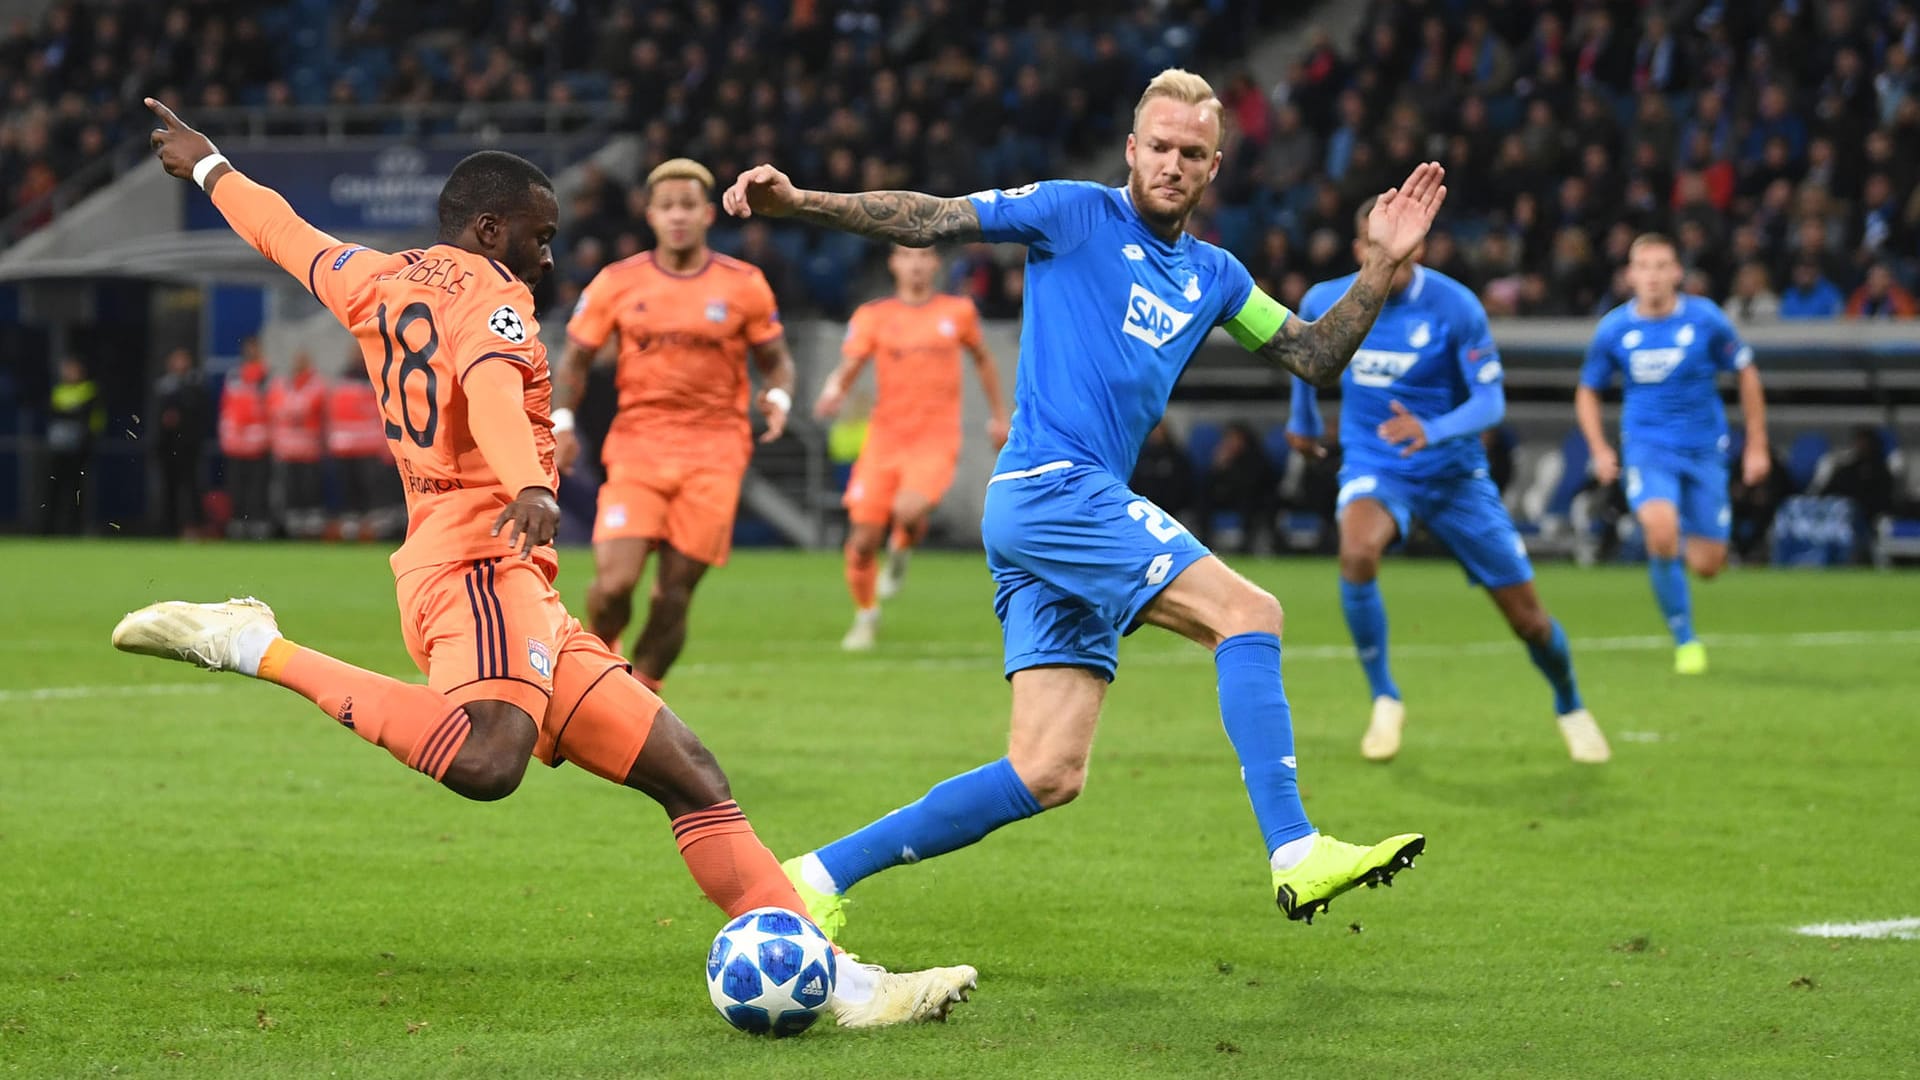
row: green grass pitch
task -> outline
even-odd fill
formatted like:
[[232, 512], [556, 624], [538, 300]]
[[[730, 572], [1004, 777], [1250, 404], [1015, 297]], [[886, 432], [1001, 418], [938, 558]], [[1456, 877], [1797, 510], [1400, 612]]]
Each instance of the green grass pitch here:
[[[1278, 917], [1203, 652], [1153, 630], [1127, 640], [1083, 799], [958, 854], [877, 877], [856, 891], [848, 944], [895, 967], [968, 961], [981, 970], [980, 992], [946, 1024], [864, 1034], [824, 1028], [779, 1044], [733, 1033], [706, 1003], [701, 958], [721, 920], [692, 887], [654, 805], [575, 770], [535, 768], [511, 800], [470, 805], [400, 767], [283, 690], [110, 651], [106, 635], [120, 613], [155, 599], [260, 595], [294, 638], [379, 670], [407, 674], [383, 553], [365, 548], [8, 543], [0, 670], [0, 1074], [28, 1076], [675, 1077], [1720, 1077], [1920, 1075], [1920, 941], [1805, 938], [1794, 926], [1920, 916], [1920, 767], [1913, 701], [1920, 682], [1920, 575], [1745, 571], [1695, 591], [1714, 666], [1707, 678], [1677, 679], [1641, 571], [1544, 566], [1541, 593], [1571, 632], [1586, 698], [1616, 747], [1611, 766], [1581, 769], [1565, 760], [1546, 689], [1487, 603], [1447, 564], [1391, 562], [1382, 578], [1410, 721], [1402, 759], [1383, 768], [1358, 758], [1367, 695], [1347, 649], [1330, 562], [1251, 560], [1240, 565], [1288, 605], [1287, 675], [1308, 808], [1322, 829], [1355, 841], [1413, 828], [1430, 835], [1428, 854], [1394, 888], [1348, 895], [1311, 928]], [[701, 588], [690, 646], [667, 697], [716, 750], [763, 838], [783, 856], [834, 837], [1003, 751], [1007, 705], [986, 572], [977, 554], [921, 557], [869, 657], [839, 653], [848, 611], [835, 556], [748, 552]], [[577, 602], [591, 563], [569, 551], [561, 586]]]

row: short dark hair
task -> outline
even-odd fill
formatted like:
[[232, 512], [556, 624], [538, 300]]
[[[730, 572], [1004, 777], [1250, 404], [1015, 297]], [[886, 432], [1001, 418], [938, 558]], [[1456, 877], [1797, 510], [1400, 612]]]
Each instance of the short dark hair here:
[[486, 150], [474, 153], [461, 160], [448, 176], [438, 198], [438, 217], [441, 238], [455, 237], [483, 212], [506, 216], [525, 207], [534, 188], [553, 192], [553, 183], [543, 171], [527, 159], [502, 151]]

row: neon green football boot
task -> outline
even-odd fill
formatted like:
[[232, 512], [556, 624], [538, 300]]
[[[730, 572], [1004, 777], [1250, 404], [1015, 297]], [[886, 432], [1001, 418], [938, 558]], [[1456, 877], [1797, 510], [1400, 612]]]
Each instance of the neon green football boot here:
[[1708, 666], [1707, 654], [1703, 644], [1696, 640], [1676, 647], [1675, 656], [1675, 673], [1682, 675], [1700, 675], [1706, 673]]
[[845, 908], [848, 900], [842, 895], [822, 892], [805, 881], [801, 869], [802, 857], [797, 856], [782, 863], [782, 869], [806, 906], [808, 916], [831, 941], [838, 943], [846, 922]]
[[1341, 842], [1323, 834], [1318, 834], [1306, 858], [1288, 870], [1272, 872], [1277, 905], [1289, 919], [1311, 923], [1314, 914], [1326, 911], [1332, 899], [1363, 884], [1370, 888], [1390, 884], [1395, 874], [1414, 865], [1413, 860], [1424, 851], [1425, 837], [1419, 834], [1398, 834], [1370, 847]]

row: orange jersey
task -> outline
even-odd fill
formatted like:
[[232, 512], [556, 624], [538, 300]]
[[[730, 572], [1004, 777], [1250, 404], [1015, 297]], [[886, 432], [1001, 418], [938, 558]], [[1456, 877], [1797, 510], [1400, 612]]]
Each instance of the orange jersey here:
[[916, 305], [891, 297], [867, 303], [854, 311], [843, 346], [843, 355], [850, 359], [873, 358], [876, 371], [877, 389], [870, 422], [870, 445], [893, 447], [920, 444], [957, 447], [961, 441], [962, 395], [962, 348], [980, 349], [982, 341], [979, 315], [971, 299], [938, 294]]
[[[558, 487], [550, 413], [551, 387], [545, 348], [538, 339], [530, 289], [498, 262], [448, 244], [390, 254], [340, 242], [306, 223], [276, 194], [236, 173], [221, 178], [212, 199], [239, 234], [298, 278], [356, 336], [378, 397], [384, 433], [405, 482], [409, 520], [406, 541], [391, 559], [396, 576], [430, 564], [517, 556], [506, 535], [490, 536], [493, 521], [523, 486]], [[488, 462], [475, 439], [474, 427], [488, 428], [487, 442], [498, 445], [493, 429], [504, 426], [490, 414], [488, 424], [472, 425], [465, 385], [478, 368], [506, 364], [516, 376], [532, 438], [524, 460]], [[557, 564], [551, 547], [535, 551], [551, 576]]]
[[748, 405], [750, 385], [747, 363], [749, 348], [776, 340], [783, 333], [772, 291], [758, 268], [715, 252], [701, 270], [685, 275], [667, 272], [648, 251], [605, 267], [588, 284], [567, 327], [568, 336], [585, 348], [597, 351], [615, 331], [620, 339], [617, 371], [618, 409], [601, 453], [607, 463], [644, 458], [720, 463], [744, 469], [752, 450]]

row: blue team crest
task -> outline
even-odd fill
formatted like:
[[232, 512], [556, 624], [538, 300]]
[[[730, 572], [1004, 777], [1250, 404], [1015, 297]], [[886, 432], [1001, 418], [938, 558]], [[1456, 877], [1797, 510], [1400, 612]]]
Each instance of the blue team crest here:
[[552, 675], [552, 658], [550, 650], [545, 643], [530, 637], [527, 642], [529, 664], [542, 678], [551, 679]]
[[726, 301], [716, 299], [708, 301], [705, 310], [705, 316], [708, 321], [716, 323], [726, 322], [728, 311]]
[[1676, 344], [1684, 348], [1691, 345], [1695, 339], [1695, 329], [1692, 323], [1682, 325], [1675, 338]]
[[1425, 348], [1432, 341], [1432, 334], [1430, 324], [1424, 320], [1417, 323], [1409, 335], [1408, 340], [1409, 346], [1417, 350]]

